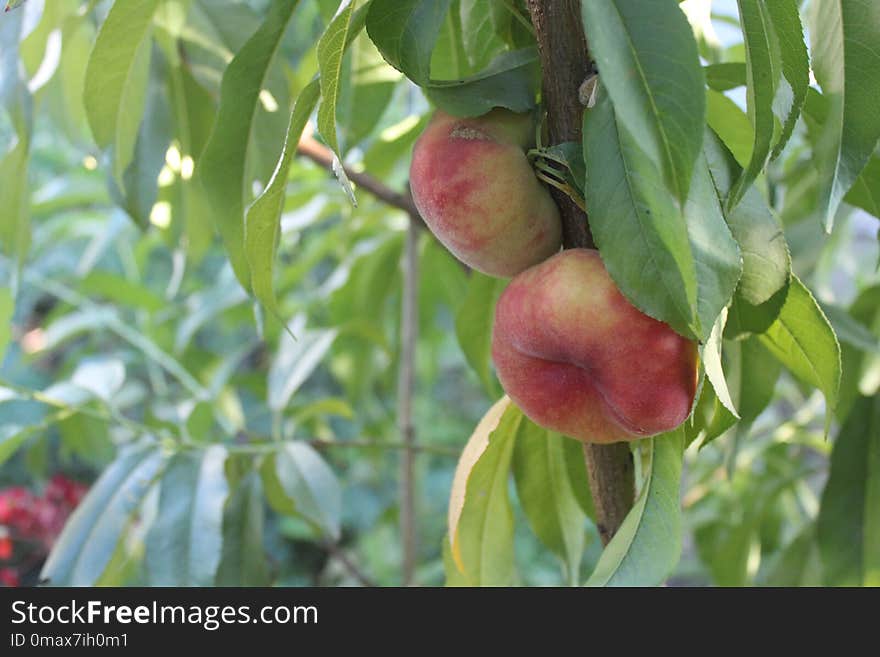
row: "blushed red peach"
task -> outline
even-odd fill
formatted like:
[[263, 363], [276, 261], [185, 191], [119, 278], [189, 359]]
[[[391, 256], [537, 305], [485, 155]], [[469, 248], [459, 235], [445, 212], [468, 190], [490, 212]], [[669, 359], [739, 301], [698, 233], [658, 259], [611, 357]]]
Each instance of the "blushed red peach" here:
[[515, 277], [498, 300], [493, 328], [492, 355], [502, 387], [527, 416], [541, 426], [585, 442], [610, 443], [653, 435], [676, 428], [688, 417], [696, 393], [698, 359], [696, 345], [673, 331], [669, 326], [640, 312], [625, 299], [606, 271], [597, 250], [571, 249], [560, 253]]
[[561, 245], [561, 222], [557, 208], [548, 191], [536, 177], [524, 151], [532, 141], [534, 126], [529, 116], [496, 109], [480, 117], [460, 119], [438, 111], [415, 145], [410, 172], [410, 182], [414, 201], [426, 223], [437, 238], [460, 260], [476, 270], [498, 277], [513, 276], [557, 252]]

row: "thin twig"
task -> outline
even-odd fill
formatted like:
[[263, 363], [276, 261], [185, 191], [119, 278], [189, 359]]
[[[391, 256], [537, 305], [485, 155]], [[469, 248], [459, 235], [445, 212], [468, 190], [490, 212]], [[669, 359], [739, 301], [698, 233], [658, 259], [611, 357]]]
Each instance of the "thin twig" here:
[[[423, 221], [410, 194], [397, 192], [367, 173], [354, 170], [347, 165], [343, 164], [343, 168], [350, 181], [367, 191], [380, 200], [391, 206], [402, 210], [415, 220], [419, 226], [423, 226]], [[298, 154], [329, 170], [332, 170], [334, 156], [330, 149], [311, 137], [305, 137], [300, 140], [297, 149]]]
[[364, 587], [376, 587], [376, 583], [359, 569], [349, 558], [341, 548], [336, 543], [326, 543], [325, 547], [332, 557], [338, 560], [353, 577]]
[[398, 426], [401, 439], [405, 446], [401, 455], [400, 468], [400, 529], [403, 552], [402, 567], [402, 579], [404, 587], [412, 584], [415, 570], [417, 546], [417, 529], [415, 509], [415, 428], [412, 415], [412, 402], [414, 394], [414, 379], [418, 322], [418, 249], [419, 231], [415, 221], [411, 219], [408, 227], [404, 258], [404, 277], [401, 313], [401, 349], [398, 376]]

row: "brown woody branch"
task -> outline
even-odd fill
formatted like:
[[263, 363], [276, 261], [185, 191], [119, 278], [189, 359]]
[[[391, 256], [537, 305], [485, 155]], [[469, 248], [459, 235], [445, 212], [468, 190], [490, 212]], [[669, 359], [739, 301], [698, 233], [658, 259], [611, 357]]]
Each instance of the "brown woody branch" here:
[[[528, 7], [537, 38], [543, 75], [542, 97], [550, 143], [555, 144], [570, 141], [581, 142], [583, 111], [579, 91], [581, 84], [594, 72], [581, 22], [580, 0], [528, 0]], [[626, 442], [608, 445], [583, 445], [591, 492], [596, 512], [596, 522], [603, 543], [607, 544], [619, 528], [634, 502], [634, 471], [632, 454]], [[551, 193], [559, 206], [563, 222], [564, 248], [594, 247], [587, 216], [569, 197], [559, 190], [552, 189]]]
[[[410, 193], [399, 193], [367, 173], [355, 170], [344, 164], [343, 169], [350, 180], [356, 185], [387, 204], [404, 211], [415, 221], [418, 226], [424, 227], [424, 223]], [[331, 171], [333, 163], [334, 155], [330, 149], [311, 137], [303, 137], [299, 142], [297, 149], [298, 154]]]

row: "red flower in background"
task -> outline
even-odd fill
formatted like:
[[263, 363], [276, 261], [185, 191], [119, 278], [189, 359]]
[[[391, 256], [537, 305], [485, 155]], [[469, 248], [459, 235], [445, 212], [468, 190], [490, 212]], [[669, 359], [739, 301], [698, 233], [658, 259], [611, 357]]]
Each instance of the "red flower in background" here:
[[44, 560], [61, 531], [67, 519], [89, 489], [86, 485], [73, 481], [57, 473], [48, 482], [42, 495], [38, 496], [23, 487], [15, 486], [0, 490], [0, 562], [8, 562], [15, 558], [17, 564], [0, 567], [0, 584], [7, 586], [19, 586], [22, 573]]
[[0, 584], [9, 587], [14, 587], [19, 586], [20, 580], [17, 572], [12, 568], [4, 567], [6, 568], [0, 568]]

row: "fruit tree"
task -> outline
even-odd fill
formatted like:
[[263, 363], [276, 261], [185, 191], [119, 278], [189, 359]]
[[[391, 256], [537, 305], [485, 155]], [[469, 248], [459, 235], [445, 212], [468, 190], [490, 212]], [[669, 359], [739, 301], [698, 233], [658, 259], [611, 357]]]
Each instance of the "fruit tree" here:
[[[0, 493], [16, 503], [0, 521], [0, 572], [5, 583], [195, 585], [754, 585], [880, 585], [880, 255], [880, 3], [864, 0], [19, 0], [0, 15]], [[37, 501], [56, 512], [36, 547], [25, 545]], [[58, 503], [58, 480], [77, 490]]]

